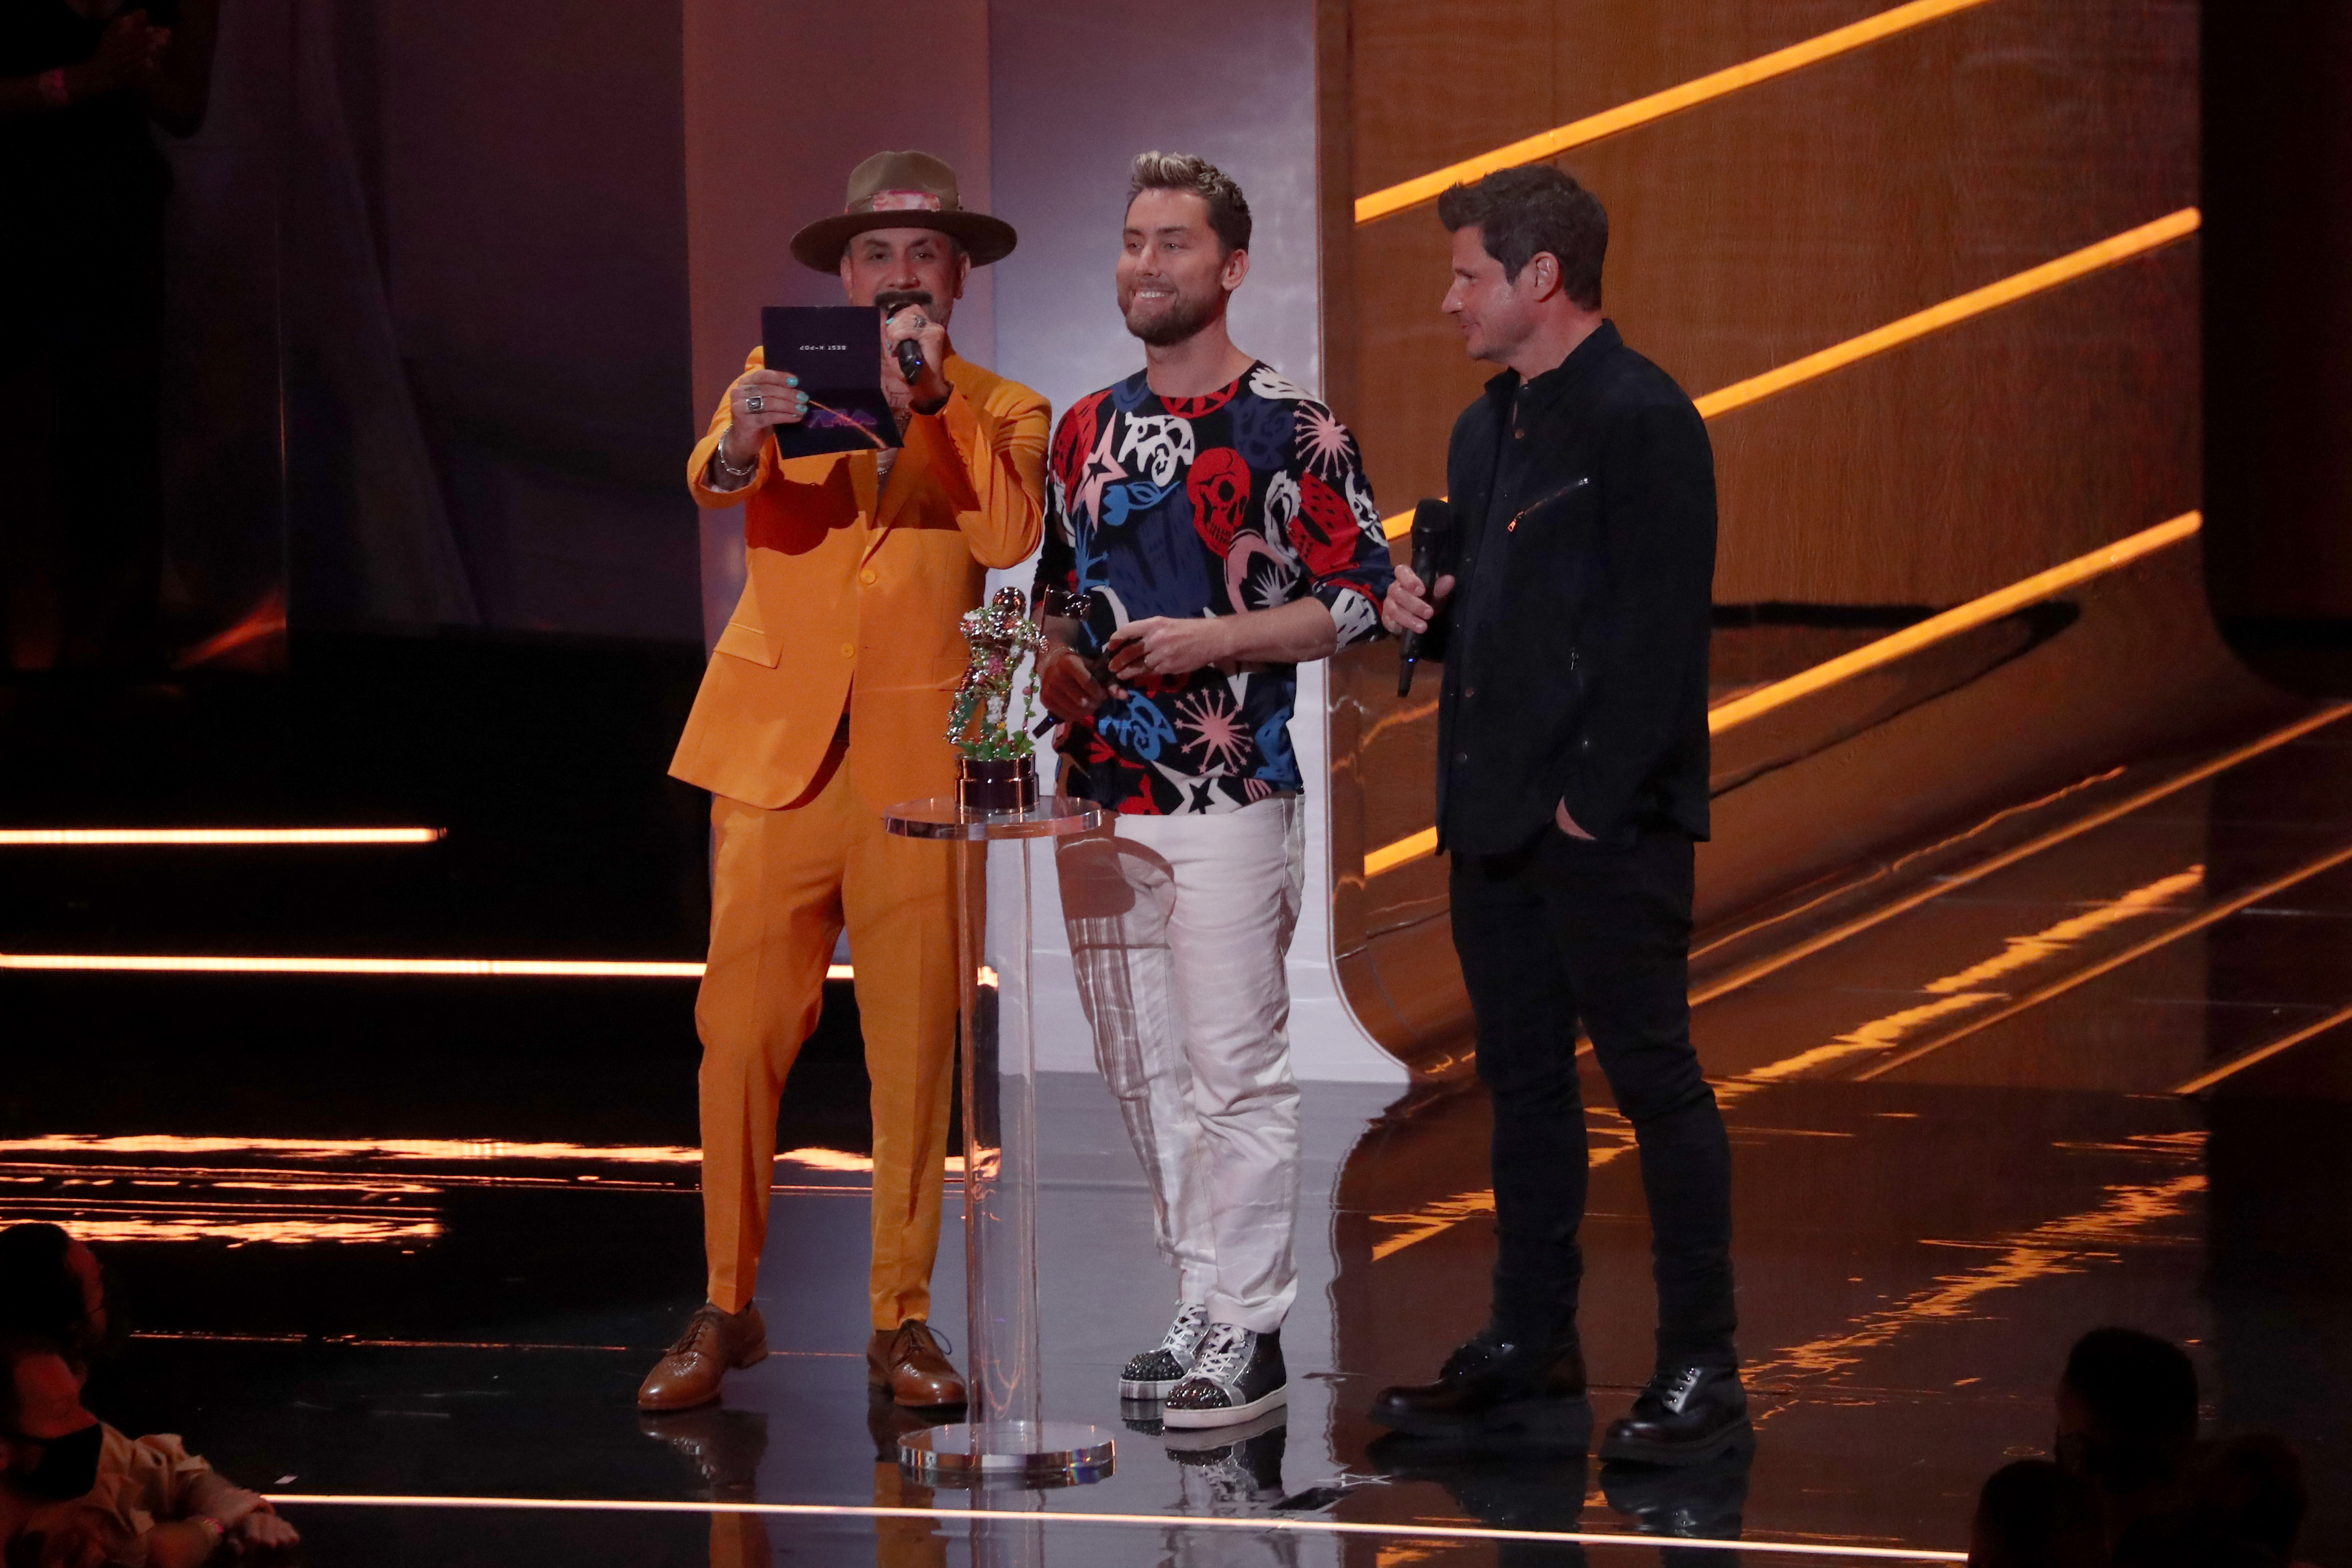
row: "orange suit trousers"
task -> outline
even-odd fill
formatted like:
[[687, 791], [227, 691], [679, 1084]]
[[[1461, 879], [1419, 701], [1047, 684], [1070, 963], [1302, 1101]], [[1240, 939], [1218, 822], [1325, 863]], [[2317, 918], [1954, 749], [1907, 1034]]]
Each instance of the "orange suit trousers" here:
[[952, 852], [948, 845], [892, 836], [855, 788], [856, 752], [837, 742], [806, 793], [783, 807], [767, 810], [714, 794], [713, 911], [709, 959], [695, 1010], [703, 1055], [699, 1076], [703, 1196], [709, 1301], [732, 1313], [751, 1303], [767, 1231], [780, 1101], [793, 1062], [820, 1017], [824, 975], [839, 933], [849, 934], [871, 1090], [874, 1156], [870, 1299], [876, 1330], [929, 1316], [929, 1279], [937, 1253], [957, 1026]]

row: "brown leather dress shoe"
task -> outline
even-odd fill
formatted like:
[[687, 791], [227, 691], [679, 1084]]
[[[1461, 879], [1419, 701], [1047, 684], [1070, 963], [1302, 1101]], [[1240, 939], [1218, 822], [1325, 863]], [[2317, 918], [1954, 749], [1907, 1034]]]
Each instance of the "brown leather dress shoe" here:
[[696, 1310], [681, 1335], [646, 1378], [637, 1394], [639, 1408], [651, 1411], [684, 1410], [718, 1399], [724, 1373], [729, 1370], [751, 1366], [768, 1355], [764, 1324], [756, 1304], [748, 1305], [742, 1311], [730, 1315], [708, 1301]]
[[876, 1331], [867, 1348], [870, 1386], [888, 1388], [896, 1405], [917, 1408], [931, 1408], [965, 1405], [968, 1398], [965, 1384], [949, 1362], [937, 1336], [922, 1320], [908, 1320], [895, 1330]]

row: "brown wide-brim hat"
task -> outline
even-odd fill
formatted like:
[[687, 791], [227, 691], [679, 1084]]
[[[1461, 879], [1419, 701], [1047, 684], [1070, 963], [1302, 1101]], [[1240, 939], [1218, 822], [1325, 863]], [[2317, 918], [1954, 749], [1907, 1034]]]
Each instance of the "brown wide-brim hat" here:
[[857, 234], [878, 228], [919, 227], [944, 233], [961, 244], [975, 266], [990, 264], [1010, 253], [1018, 242], [1015, 230], [1002, 219], [961, 207], [955, 172], [944, 161], [919, 151], [880, 152], [856, 166], [849, 177], [844, 213], [805, 226], [792, 237], [791, 251], [801, 263], [822, 272], [835, 273], [848, 241]]

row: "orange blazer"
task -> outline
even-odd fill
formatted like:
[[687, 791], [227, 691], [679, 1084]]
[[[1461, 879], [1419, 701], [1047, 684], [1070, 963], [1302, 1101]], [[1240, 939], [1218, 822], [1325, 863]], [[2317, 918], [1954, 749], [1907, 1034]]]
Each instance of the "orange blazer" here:
[[[1039, 544], [1050, 405], [1039, 394], [951, 354], [942, 373], [952, 393], [939, 415], [915, 416], [878, 506], [877, 454], [870, 451], [780, 460], [772, 440], [762, 445], [758, 473], [745, 489], [720, 492], [707, 486], [709, 460], [730, 419], [723, 403], [688, 460], [688, 486], [698, 504], [716, 509], [746, 503], [747, 584], [717, 644], [669, 772], [684, 781], [754, 806], [774, 809], [801, 797], [814, 779], [846, 704], [857, 790], [877, 814], [900, 801], [952, 793], [954, 755], [944, 733], [954, 691], [969, 662], [959, 618], [982, 601], [985, 568], [1015, 566]], [[762, 350], [752, 350], [746, 369], [763, 365]]]

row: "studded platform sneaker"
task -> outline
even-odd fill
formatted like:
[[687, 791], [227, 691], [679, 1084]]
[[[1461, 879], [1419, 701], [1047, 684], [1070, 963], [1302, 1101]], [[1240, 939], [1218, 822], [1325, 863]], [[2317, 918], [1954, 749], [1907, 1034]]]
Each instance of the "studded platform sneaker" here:
[[1162, 1418], [1170, 1429], [1220, 1426], [1240, 1424], [1286, 1403], [1286, 1374], [1277, 1331], [1259, 1334], [1230, 1324], [1213, 1324], [1202, 1343], [1190, 1374], [1167, 1394], [1162, 1404]]
[[1158, 1347], [1130, 1359], [1120, 1371], [1119, 1393], [1122, 1400], [1161, 1400], [1190, 1373], [1201, 1345], [1210, 1328], [1205, 1306], [1181, 1303]]

